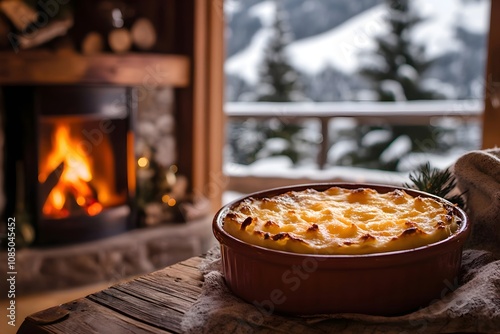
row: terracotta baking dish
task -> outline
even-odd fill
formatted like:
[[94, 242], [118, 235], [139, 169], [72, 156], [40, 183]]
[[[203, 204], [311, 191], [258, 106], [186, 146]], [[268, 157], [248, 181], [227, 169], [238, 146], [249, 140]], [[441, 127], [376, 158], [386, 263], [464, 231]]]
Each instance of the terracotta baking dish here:
[[458, 231], [447, 239], [422, 247], [407, 250], [373, 254], [353, 255], [321, 255], [299, 254], [274, 250], [252, 245], [235, 238], [224, 231], [222, 225], [224, 217], [230, 207], [247, 197], [268, 197], [293, 190], [300, 191], [310, 187], [320, 191], [336, 186], [347, 188], [372, 188], [380, 192], [386, 192], [401, 189], [414, 196], [432, 197], [448, 203], [442, 199], [423, 192], [397, 187], [366, 184], [322, 183], [278, 188], [251, 194], [221, 208], [214, 218], [213, 231], [221, 246], [222, 266], [227, 285], [233, 293], [244, 300], [257, 306], [264, 312], [274, 312], [298, 315], [336, 313], [345, 312], [387, 316], [404, 314], [426, 306], [434, 300], [441, 298], [456, 286], [461, 262], [462, 249], [470, 230], [469, 223], [465, 213], [460, 209], [455, 207], [454, 212], [462, 221]]

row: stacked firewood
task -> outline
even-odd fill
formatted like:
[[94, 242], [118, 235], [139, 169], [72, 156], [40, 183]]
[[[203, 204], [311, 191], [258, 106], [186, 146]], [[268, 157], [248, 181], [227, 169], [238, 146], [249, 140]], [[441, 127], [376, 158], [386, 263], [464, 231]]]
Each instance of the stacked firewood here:
[[59, 0], [49, 1], [19, 0], [0, 0], [0, 50], [11, 49], [15, 51], [29, 49], [48, 44], [59, 50], [64, 48], [75, 49], [86, 55], [104, 52], [123, 53], [131, 51], [151, 51], [157, 43], [157, 31], [151, 20], [138, 14], [137, 10], [129, 3], [118, 0], [78, 1]]
[[13, 0], [0, 0], [0, 49], [13, 48], [16, 52], [19, 50], [33, 48], [51, 41], [58, 37], [66, 35], [69, 30], [73, 25], [73, 18], [68, 4], [63, 5], [56, 1], [50, 2], [39, 1], [38, 3], [30, 4], [29, 1]]
[[80, 51], [84, 54], [93, 54], [103, 52], [125, 53], [131, 51], [151, 51], [157, 43], [157, 31], [151, 20], [145, 17], [141, 16], [136, 5], [129, 1], [113, 0], [102, 0], [100, 1], [92, 1], [78, 2], [74, 11], [78, 14], [75, 26], [75, 36]]
[[154, 27], [148, 19], [144, 18], [137, 19], [130, 29], [123, 27], [118, 27], [111, 29], [104, 37], [103, 34], [96, 31], [92, 31], [87, 33], [81, 44], [81, 51], [85, 54], [93, 54], [103, 52], [108, 46], [111, 51], [118, 53], [123, 53], [131, 50], [133, 46], [145, 51], [150, 50], [156, 42], [156, 33]]

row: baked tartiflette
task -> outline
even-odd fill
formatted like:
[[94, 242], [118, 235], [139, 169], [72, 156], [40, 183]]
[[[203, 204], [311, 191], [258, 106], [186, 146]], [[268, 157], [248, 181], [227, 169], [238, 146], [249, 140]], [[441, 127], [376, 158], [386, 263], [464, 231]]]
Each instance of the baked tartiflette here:
[[247, 243], [268, 248], [290, 252], [312, 254], [368, 254], [410, 249], [434, 243], [447, 238], [457, 231], [461, 219], [453, 215], [453, 207], [431, 197], [413, 197], [400, 188], [390, 192], [382, 193], [370, 188], [349, 189], [338, 187], [332, 187], [323, 191], [308, 189], [300, 191], [291, 191], [270, 197], [260, 198], [249, 197], [237, 203], [227, 211], [223, 221], [223, 229], [234, 237]]

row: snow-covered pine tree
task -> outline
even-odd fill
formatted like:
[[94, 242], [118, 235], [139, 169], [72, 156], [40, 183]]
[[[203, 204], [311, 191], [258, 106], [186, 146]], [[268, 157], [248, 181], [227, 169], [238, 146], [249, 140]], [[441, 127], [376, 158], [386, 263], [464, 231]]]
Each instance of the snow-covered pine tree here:
[[[274, 0], [275, 6], [275, 12], [274, 21], [271, 27], [271, 34], [264, 49], [264, 54], [262, 62], [259, 68], [259, 81], [256, 88], [256, 101], [263, 102], [294, 102], [306, 100], [305, 99], [299, 80], [299, 74], [290, 63], [287, 56], [285, 48], [293, 39], [293, 35], [287, 21], [286, 12], [283, 5], [282, 0]], [[294, 141], [297, 137], [297, 134], [303, 129], [300, 125], [286, 121], [278, 117], [268, 122], [259, 124], [260, 130], [264, 135], [264, 140], [259, 150], [255, 155], [258, 157], [263, 157], [271, 155], [287, 155], [294, 163], [298, 162], [300, 153], [297, 150]], [[285, 145], [280, 145], [279, 149], [270, 149], [266, 143], [271, 143], [270, 139], [274, 139], [280, 137]]]
[[387, 12], [386, 21], [389, 27], [389, 33], [375, 38], [377, 47], [374, 54], [370, 55], [376, 62], [371, 61], [361, 69], [361, 74], [372, 81], [376, 92], [380, 101], [423, 100], [442, 98], [437, 92], [426, 89], [421, 83], [421, 76], [429, 67], [433, 60], [426, 57], [424, 46], [417, 43], [411, 37], [413, 28], [424, 20], [411, 5], [416, 2], [409, 0], [386, 0]]
[[[376, 37], [376, 49], [373, 54], [361, 56], [369, 56], [370, 60], [362, 67], [360, 74], [371, 81], [379, 101], [398, 101], [444, 99], [444, 95], [425, 86], [422, 76], [434, 61], [426, 56], [425, 47], [412, 39], [413, 28], [424, 20], [418, 13], [415, 5], [418, 1], [406, 0], [385, 0], [387, 11], [386, 20], [389, 30], [387, 34]], [[360, 165], [381, 169], [396, 170], [400, 159], [412, 152], [432, 149], [436, 150], [440, 148], [439, 132], [430, 126], [422, 125], [400, 125], [390, 126], [382, 126], [382, 129], [390, 130], [392, 134], [387, 142], [360, 147], [353, 159]], [[360, 130], [362, 138], [367, 137], [371, 131], [380, 131], [380, 127], [373, 127], [367, 126]], [[398, 154], [389, 154], [397, 148], [399, 149]], [[429, 147], [429, 143], [433, 143], [433, 147]]]
[[286, 14], [281, 0], [274, 0], [276, 7], [274, 21], [272, 27], [271, 35], [264, 50], [264, 58], [259, 69], [259, 83], [256, 90], [257, 97], [257, 101], [274, 102], [291, 102], [303, 100], [304, 96], [300, 87], [299, 80], [299, 75], [289, 62], [285, 49], [288, 44], [292, 42], [293, 38], [292, 32], [288, 24]]

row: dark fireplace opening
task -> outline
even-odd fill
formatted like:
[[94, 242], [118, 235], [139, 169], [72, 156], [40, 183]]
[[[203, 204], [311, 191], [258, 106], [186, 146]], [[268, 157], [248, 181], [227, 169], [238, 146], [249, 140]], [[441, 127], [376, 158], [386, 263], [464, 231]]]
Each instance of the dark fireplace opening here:
[[106, 86], [51, 86], [35, 87], [18, 86], [4, 88], [5, 113], [4, 117], [5, 131], [5, 184], [6, 202], [5, 213], [7, 217], [15, 216], [19, 225], [31, 227], [34, 233], [34, 242], [40, 245], [70, 243], [93, 240], [117, 234], [135, 227], [135, 167], [133, 126], [137, 107], [133, 89], [128, 87]]

